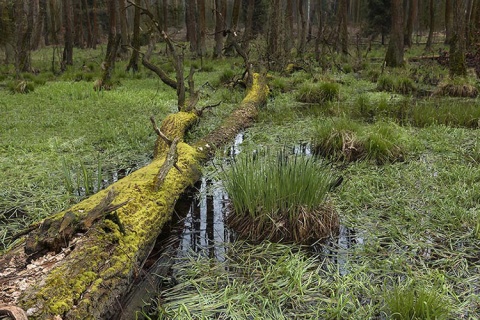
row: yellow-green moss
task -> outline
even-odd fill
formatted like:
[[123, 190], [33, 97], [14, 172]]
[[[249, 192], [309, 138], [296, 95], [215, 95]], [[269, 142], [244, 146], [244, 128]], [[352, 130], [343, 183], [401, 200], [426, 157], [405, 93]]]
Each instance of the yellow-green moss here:
[[248, 91], [247, 96], [243, 99], [242, 104], [250, 103], [254, 103], [258, 104], [260, 102], [265, 100], [268, 95], [269, 89], [269, 87], [264, 83], [262, 78], [260, 74], [254, 72], [253, 77], [253, 82], [251, 87]]

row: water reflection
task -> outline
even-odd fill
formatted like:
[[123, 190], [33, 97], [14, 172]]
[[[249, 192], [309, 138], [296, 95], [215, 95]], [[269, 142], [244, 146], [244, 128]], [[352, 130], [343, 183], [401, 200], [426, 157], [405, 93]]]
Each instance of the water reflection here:
[[215, 184], [210, 180], [203, 178], [201, 181], [201, 185], [197, 196], [192, 199], [183, 224], [183, 231], [180, 236], [180, 246], [179, 255], [185, 254], [189, 251], [205, 254], [209, 257], [223, 261], [225, 253], [225, 247], [221, 244], [231, 241], [233, 234], [225, 225], [224, 221], [227, 207], [228, 199], [227, 195], [223, 189], [217, 184]]

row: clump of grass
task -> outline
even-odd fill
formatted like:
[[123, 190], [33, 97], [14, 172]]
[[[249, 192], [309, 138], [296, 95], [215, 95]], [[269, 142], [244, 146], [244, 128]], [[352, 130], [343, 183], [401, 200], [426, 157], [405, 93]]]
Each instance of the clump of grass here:
[[339, 85], [335, 83], [331, 82], [322, 82], [320, 83], [304, 83], [299, 89], [299, 91], [296, 97], [296, 101], [307, 103], [322, 103], [335, 100], [339, 98]]
[[221, 262], [217, 260], [194, 254], [178, 260], [173, 266], [173, 274], [178, 284], [161, 292], [159, 298], [153, 302], [155, 308], [154, 319], [287, 319], [302, 315], [301, 319], [321, 319], [323, 310], [329, 298], [330, 291], [319, 290], [319, 286], [326, 284], [320, 264], [312, 257], [294, 247], [267, 242], [254, 246], [240, 242], [235, 244], [227, 245], [225, 260]]
[[403, 161], [407, 148], [403, 142], [406, 141], [405, 133], [395, 123], [382, 121], [370, 126], [362, 126], [357, 122], [344, 118], [338, 119], [340, 120], [324, 123], [318, 123], [316, 127], [316, 131], [314, 135], [314, 153], [336, 160], [349, 162], [360, 160], [371, 160], [379, 164], [383, 164], [388, 162]]
[[232, 211], [227, 218], [227, 223], [242, 237], [255, 242], [263, 240], [303, 243], [311, 243], [328, 237], [338, 232], [338, 216], [333, 207], [327, 200], [327, 196], [332, 180], [331, 174], [322, 164], [303, 156], [288, 156], [283, 150], [274, 156], [266, 152], [262, 154], [245, 155], [236, 159], [229, 170], [224, 171], [222, 178], [232, 205]]
[[35, 87], [33, 82], [25, 80], [20, 80], [18, 81], [12, 81], [7, 84], [8, 87], [10, 92], [14, 94], [16, 93], [25, 94], [29, 93], [34, 91]]
[[474, 100], [472, 101], [468, 99], [456, 100], [448, 100], [444, 98], [419, 102], [415, 105], [411, 105], [411, 123], [416, 126], [420, 127], [424, 127], [436, 124], [441, 124], [453, 127], [459, 127], [478, 128], [480, 125], [480, 109]]
[[462, 83], [458, 83], [458, 81], [450, 81], [444, 82], [439, 84], [438, 88], [434, 91], [433, 95], [436, 96], [464, 97], [472, 98], [476, 98], [479, 92], [477, 88], [473, 85], [467, 82]]
[[417, 89], [412, 79], [408, 77], [403, 75], [383, 74], [378, 78], [377, 83], [377, 89], [381, 91], [396, 92], [396, 93], [407, 94], [414, 92]]
[[412, 285], [405, 287], [396, 287], [393, 291], [386, 294], [386, 305], [389, 311], [391, 319], [405, 320], [406, 319], [448, 319], [448, 307], [440, 294], [432, 290], [424, 288], [417, 288]]

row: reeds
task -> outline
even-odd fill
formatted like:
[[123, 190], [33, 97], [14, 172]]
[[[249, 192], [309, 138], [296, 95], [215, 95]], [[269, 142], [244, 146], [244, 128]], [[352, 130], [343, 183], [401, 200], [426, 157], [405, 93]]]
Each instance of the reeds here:
[[338, 228], [338, 216], [331, 204], [327, 200], [327, 196], [332, 180], [331, 174], [326, 167], [310, 158], [303, 156], [288, 156], [284, 150], [273, 155], [268, 152], [243, 155], [237, 158], [230, 169], [224, 171], [222, 178], [232, 205], [232, 211], [228, 217], [228, 224], [243, 237], [253, 241], [268, 239], [274, 241], [281, 241], [303, 243], [314, 242], [336, 233]]
[[304, 82], [300, 87], [297, 94], [296, 99], [297, 101], [307, 103], [322, 103], [337, 100], [339, 97], [340, 86], [336, 83], [330, 82], [326, 82], [316, 83]]

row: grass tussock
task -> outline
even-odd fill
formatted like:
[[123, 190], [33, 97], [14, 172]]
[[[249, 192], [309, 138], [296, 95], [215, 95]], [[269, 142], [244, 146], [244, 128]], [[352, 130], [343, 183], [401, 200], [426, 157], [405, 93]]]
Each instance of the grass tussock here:
[[303, 243], [311, 243], [328, 237], [337, 232], [339, 223], [338, 216], [332, 205], [328, 203], [327, 196], [332, 180], [331, 175], [325, 167], [311, 158], [300, 156], [289, 156], [282, 150], [275, 157], [267, 153], [242, 156], [236, 159], [229, 170], [224, 171], [223, 180], [232, 205], [232, 211], [227, 219], [227, 223], [243, 238], [256, 242], [263, 240]]
[[415, 84], [412, 79], [407, 76], [403, 75], [398, 75], [398, 76], [391, 74], [383, 74], [378, 77], [377, 84], [377, 89], [380, 91], [385, 91], [398, 93], [403, 94], [408, 94], [412, 93], [417, 90]]
[[340, 88], [338, 84], [330, 82], [323, 82], [319, 83], [305, 83], [301, 85], [298, 91], [296, 98], [297, 101], [305, 103], [322, 103], [336, 100], [339, 98], [339, 94]]
[[474, 85], [467, 83], [452, 83], [446, 82], [448, 83], [443, 83], [439, 84], [438, 88], [434, 91], [433, 95], [436, 96], [462, 97], [469, 98], [476, 98], [479, 93], [478, 89]]
[[371, 160], [378, 164], [383, 164], [389, 162], [403, 161], [407, 152], [407, 147], [404, 142], [407, 140], [402, 128], [391, 122], [379, 122], [370, 126], [363, 126], [356, 122], [345, 118], [341, 118], [336, 121], [317, 123], [316, 130], [314, 134], [314, 153], [336, 160], [350, 162], [360, 160]]
[[392, 291], [387, 293], [385, 301], [391, 318], [396, 320], [415, 319], [448, 319], [448, 306], [441, 294], [435, 291], [424, 288], [417, 288], [411, 285], [407, 287], [397, 287]]

